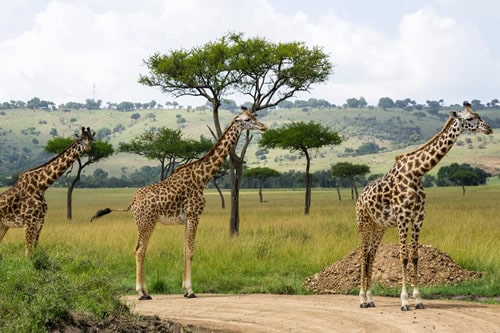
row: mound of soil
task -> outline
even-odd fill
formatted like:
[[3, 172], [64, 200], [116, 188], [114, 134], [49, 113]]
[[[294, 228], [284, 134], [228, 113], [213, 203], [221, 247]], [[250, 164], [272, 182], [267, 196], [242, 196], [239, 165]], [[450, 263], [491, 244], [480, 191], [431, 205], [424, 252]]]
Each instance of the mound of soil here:
[[[477, 279], [481, 277], [481, 273], [467, 270], [458, 265], [449, 255], [429, 245], [419, 244], [419, 250], [418, 273], [420, 286], [428, 286], [444, 284], [454, 284], [461, 281]], [[347, 293], [354, 288], [359, 287], [360, 281], [360, 269], [359, 258], [360, 252], [358, 248], [340, 260], [325, 268], [320, 272], [306, 278], [305, 283], [306, 288], [319, 294]], [[373, 285], [379, 284], [385, 287], [393, 287], [400, 286], [402, 273], [399, 257], [399, 244], [381, 244], [376, 255], [372, 277]], [[409, 281], [410, 283], [414, 281], [413, 270], [413, 264], [408, 263]]]

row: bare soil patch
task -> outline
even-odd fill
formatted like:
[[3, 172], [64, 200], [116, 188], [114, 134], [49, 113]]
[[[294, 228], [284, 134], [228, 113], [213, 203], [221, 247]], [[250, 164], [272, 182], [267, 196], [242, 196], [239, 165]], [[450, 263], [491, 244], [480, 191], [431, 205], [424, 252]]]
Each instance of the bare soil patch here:
[[[198, 298], [187, 299], [180, 295], [157, 295], [150, 301], [138, 301], [136, 296], [127, 297], [127, 303], [131, 305], [134, 311], [143, 315], [156, 315], [160, 318], [193, 327], [193, 332], [238, 332], [242, 333], [305, 332], [385, 332], [500, 332], [500, 305], [490, 305], [460, 301], [429, 300], [425, 302], [426, 309], [401, 312], [399, 298], [379, 297], [375, 299], [377, 308], [360, 309], [358, 297], [350, 295], [281, 295], [259, 294], [237, 295], [221, 295], [199, 294]], [[202, 326], [204, 331], [195, 331]]]

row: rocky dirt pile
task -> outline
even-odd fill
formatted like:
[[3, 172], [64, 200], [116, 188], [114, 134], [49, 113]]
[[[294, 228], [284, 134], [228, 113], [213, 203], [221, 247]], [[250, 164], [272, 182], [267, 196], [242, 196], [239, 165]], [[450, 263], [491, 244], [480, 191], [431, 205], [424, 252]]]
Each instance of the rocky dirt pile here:
[[[418, 270], [420, 286], [428, 286], [444, 284], [452, 284], [467, 280], [477, 279], [481, 277], [481, 273], [467, 270], [456, 264], [449, 255], [429, 245], [420, 244], [419, 249], [419, 265]], [[347, 293], [354, 288], [359, 287], [360, 279], [359, 248], [326, 268], [320, 272], [306, 278], [305, 283], [306, 288], [319, 294], [343, 293]], [[381, 244], [377, 252], [374, 264], [374, 268], [372, 276], [373, 284], [380, 284], [385, 287], [391, 287], [400, 286], [401, 276], [401, 269], [399, 257], [399, 244]], [[410, 284], [413, 280], [413, 266], [410, 261], [408, 266], [408, 270], [410, 274]]]

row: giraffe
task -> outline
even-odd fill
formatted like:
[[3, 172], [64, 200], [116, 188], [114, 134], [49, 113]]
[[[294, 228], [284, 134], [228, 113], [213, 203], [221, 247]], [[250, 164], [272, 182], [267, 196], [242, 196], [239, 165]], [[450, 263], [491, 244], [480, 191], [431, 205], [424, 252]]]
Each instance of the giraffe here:
[[137, 239], [135, 251], [136, 263], [136, 290], [139, 295], [139, 300], [148, 300], [152, 299], [146, 288], [144, 262], [149, 241], [157, 222], [167, 225], [185, 224], [184, 237], [184, 263], [183, 282], [184, 296], [188, 298], [196, 297], [192, 288], [191, 277], [195, 238], [200, 216], [204, 210], [205, 200], [203, 194], [204, 188], [211, 178], [220, 168], [227, 155], [237, 142], [242, 130], [256, 130], [265, 131], [268, 127], [257, 120], [254, 114], [250, 113], [245, 107], [242, 112], [235, 116], [231, 123], [208, 153], [199, 159], [184, 165], [176, 169], [173, 174], [164, 180], [138, 189], [130, 205], [125, 209], [111, 209], [107, 208], [99, 211], [91, 218], [91, 222], [103, 215], [116, 211], [132, 211], [137, 229]]
[[[372, 297], [371, 288], [371, 281], [374, 259], [380, 243], [387, 228], [397, 227], [400, 241], [400, 249], [399, 253], [402, 271], [401, 311], [409, 311], [408, 296], [406, 287], [408, 258], [412, 260], [415, 278], [412, 295], [415, 300], [415, 308], [420, 309], [425, 309], [419, 292], [418, 277], [418, 243], [419, 233], [424, 220], [425, 193], [421, 183], [422, 176], [436, 166], [452, 147], [461, 133], [467, 131], [491, 134], [492, 130], [471, 107], [470, 103], [464, 103], [464, 110], [460, 112], [452, 111], [448, 120], [440, 132], [424, 144], [415, 150], [396, 157], [396, 162], [387, 174], [373, 181], [366, 186], [356, 204], [356, 214], [357, 226], [361, 241], [360, 256], [361, 276], [359, 296], [361, 308], [375, 307]], [[412, 229], [411, 242], [408, 257], [407, 238], [410, 225]]]
[[45, 191], [85, 152], [89, 152], [95, 133], [90, 133], [90, 128], [86, 129], [82, 127], [81, 135], [77, 137], [75, 141], [61, 153], [42, 165], [25, 171], [20, 174], [16, 183], [11, 187], [0, 195], [0, 243], [9, 229], [14, 228], [24, 227], [25, 239], [25, 255], [29, 256], [38, 243], [39, 236], [43, 226], [45, 215], [47, 211], [47, 204], [44, 195]]

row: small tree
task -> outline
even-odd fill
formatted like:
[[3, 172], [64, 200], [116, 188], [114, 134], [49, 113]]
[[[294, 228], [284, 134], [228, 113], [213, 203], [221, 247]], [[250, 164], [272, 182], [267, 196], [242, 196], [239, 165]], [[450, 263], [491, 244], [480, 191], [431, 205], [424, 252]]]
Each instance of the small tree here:
[[255, 168], [247, 169], [244, 173], [244, 177], [253, 178], [257, 179], [258, 181], [259, 193], [259, 198], [261, 203], [263, 202], [262, 189], [264, 182], [270, 178], [276, 177], [280, 177], [280, 173], [276, 170], [266, 167], [257, 167]]
[[133, 139], [128, 143], [121, 143], [119, 146], [119, 152], [126, 152], [140, 155], [145, 157], [150, 160], [159, 160], [161, 167], [161, 171], [160, 180], [164, 180], [168, 175], [172, 173], [177, 164], [183, 164], [193, 160], [210, 149], [214, 143], [202, 136], [199, 141], [188, 139], [183, 139], [182, 134], [180, 130], [174, 130], [164, 127], [160, 127], [156, 132], [148, 131]]
[[277, 148], [288, 149], [292, 152], [297, 151], [306, 158], [306, 184], [305, 205], [304, 214], [308, 215], [310, 210], [311, 196], [312, 176], [310, 172], [311, 158], [310, 149], [317, 149], [326, 146], [339, 144], [345, 139], [337, 133], [318, 123], [312, 121], [307, 123], [303, 122], [295, 122], [285, 125], [280, 128], [270, 129], [263, 133], [258, 146], [269, 148]]
[[354, 164], [347, 162], [340, 162], [332, 165], [331, 170], [333, 176], [341, 178], [346, 178], [349, 180], [351, 187], [351, 195], [352, 199], [358, 199], [358, 193], [355, 181], [355, 177], [366, 174], [370, 172], [370, 168], [366, 165], [362, 164]]
[[[76, 160], [78, 167], [76, 174], [73, 178], [69, 178], [73, 170], [73, 166], [66, 172], [65, 177], [67, 188], [67, 219], [72, 220], [72, 194], [75, 187], [81, 177], [82, 170], [89, 165], [97, 162], [113, 154], [114, 152], [112, 145], [100, 139], [92, 141], [90, 152], [85, 152], [81, 157]], [[49, 140], [44, 148], [46, 152], [59, 154], [75, 140], [72, 138], [57, 137]], [[87, 158], [83, 162], [82, 158]]]

